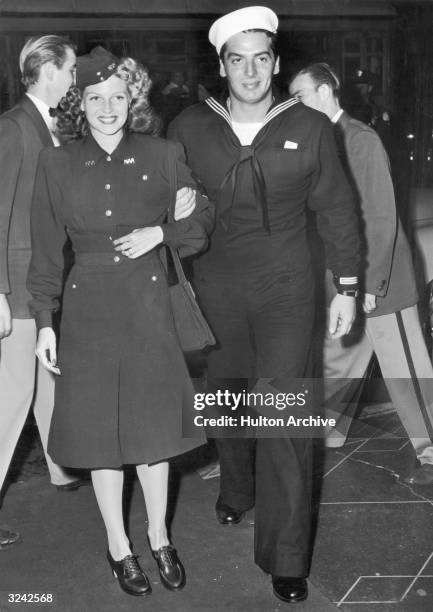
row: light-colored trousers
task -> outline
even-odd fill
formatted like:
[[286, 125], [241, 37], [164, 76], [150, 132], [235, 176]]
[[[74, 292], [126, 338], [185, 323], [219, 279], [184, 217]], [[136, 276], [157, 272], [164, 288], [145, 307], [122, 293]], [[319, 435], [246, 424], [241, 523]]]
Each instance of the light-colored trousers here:
[[33, 319], [13, 319], [13, 329], [11, 335], [1, 340], [0, 345], [0, 491], [3, 486], [15, 448], [27, 417], [29, 409], [32, 404], [48, 467], [52, 484], [57, 485], [66, 484], [76, 479], [51, 460], [46, 451], [49, 431], [54, 402], [54, 376], [44, 368], [39, 366], [35, 357], [36, 327]]
[[348, 381], [343, 379], [359, 379], [360, 386], [374, 351], [377, 357], [388, 393], [421, 463], [433, 463], [433, 370], [420, 325], [417, 306], [412, 306], [399, 312], [365, 319], [365, 324], [361, 331], [339, 339], [333, 339], [327, 334], [325, 338], [323, 360], [324, 391], [326, 417], [337, 419], [336, 429], [344, 435], [348, 433], [356, 408], [356, 401], [351, 401], [350, 395], [359, 396], [356, 385], [347, 393], [341, 393]]

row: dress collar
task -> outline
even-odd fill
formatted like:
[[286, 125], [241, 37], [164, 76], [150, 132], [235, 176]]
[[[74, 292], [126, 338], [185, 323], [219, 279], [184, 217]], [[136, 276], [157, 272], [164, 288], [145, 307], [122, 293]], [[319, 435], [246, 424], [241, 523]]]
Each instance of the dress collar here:
[[128, 153], [128, 145], [130, 138], [128, 132], [125, 130], [121, 139], [115, 150], [111, 153], [109, 153], [102, 148], [98, 143], [90, 131], [83, 141], [83, 146], [86, 156], [90, 159], [94, 160], [95, 162], [103, 157], [109, 157], [117, 159], [123, 159]]

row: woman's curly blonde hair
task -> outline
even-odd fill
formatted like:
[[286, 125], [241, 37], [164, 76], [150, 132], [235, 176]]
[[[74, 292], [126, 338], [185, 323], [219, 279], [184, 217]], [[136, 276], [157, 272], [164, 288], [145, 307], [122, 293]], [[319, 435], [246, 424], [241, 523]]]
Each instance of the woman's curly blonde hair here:
[[[151, 106], [149, 102], [149, 94], [152, 84], [147, 68], [133, 58], [125, 57], [120, 60], [115, 73], [119, 78], [126, 82], [130, 100], [127, 125], [129, 131], [142, 133], [156, 136], [160, 134], [162, 127], [162, 121]], [[64, 143], [80, 138], [88, 134], [89, 128], [85, 114], [81, 107], [83, 91], [73, 85], [61, 100], [55, 112], [57, 120], [57, 128], [56, 133], [60, 141]]]

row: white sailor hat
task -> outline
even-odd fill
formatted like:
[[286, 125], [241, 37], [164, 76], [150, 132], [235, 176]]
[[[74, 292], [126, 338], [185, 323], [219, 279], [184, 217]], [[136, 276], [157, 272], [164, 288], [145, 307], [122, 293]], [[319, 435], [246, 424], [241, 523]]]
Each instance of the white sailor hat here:
[[211, 44], [215, 46], [218, 54], [226, 41], [232, 36], [243, 31], [253, 29], [259, 29], [266, 30], [275, 34], [278, 26], [278, 17], [272, 10], [267, 7], [261, 6], [250, 6], [232, 12], [225, 15], [214, 22], [209, 31], [209, 39]]

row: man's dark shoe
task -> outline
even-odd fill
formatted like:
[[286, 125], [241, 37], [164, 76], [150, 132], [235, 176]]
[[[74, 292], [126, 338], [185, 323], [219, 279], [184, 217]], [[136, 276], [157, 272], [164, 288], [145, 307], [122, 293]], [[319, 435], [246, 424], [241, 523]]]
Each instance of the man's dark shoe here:
[[185, 586], [186, 580], [185, 570], [179, 558], [175, 549], [172, 545], [161, 546], [157, 551], [152, 551], [152, 555], [157, 562], [162, 584], [168, 589], [174, 591], [180, 590]]
[[294, 603], [304, 601], [308, 595], [308, 590], [306, 578], [294, 577], [288, 577], [272, 576], [273, 592], [277, 598], [288, 603]]
[[217, 518], [220, 524], [226, 525], [230, 525], [239, 523], [242, 519], [246, 511], [236, 509], [222, 502], [220, 497], [218, 497], [215, 508]]
[[128, 555], [119, 561], [115, 561], [112, 557], [109, 551], [107, 551], [107, 557], [113, 574], [118, 580], [122, 590], [131, 595], [138, 596], [142, 596], [150, 594], [152, 589], [148, 578], [140, 566], [135, 555]]
[[413, 470], [411, 474], [403, 479], [404, 483], [412, 485], [418, 485], [425, 486], [433, 484], [433, 465], [425, 463]]
[[72, 481], [63, 485], [55, 485], [56, 489], [60, 492], [70, 492], [78, 490], [80, 487], [84, 486], [88, 486], [92, 483], [90, 479], [78, 479], [73, 481]]
[[2, 549], [15, 544], [20, 541], [20, 534], [12, 531], [6, 528], [0, 528], [0, 549]]

